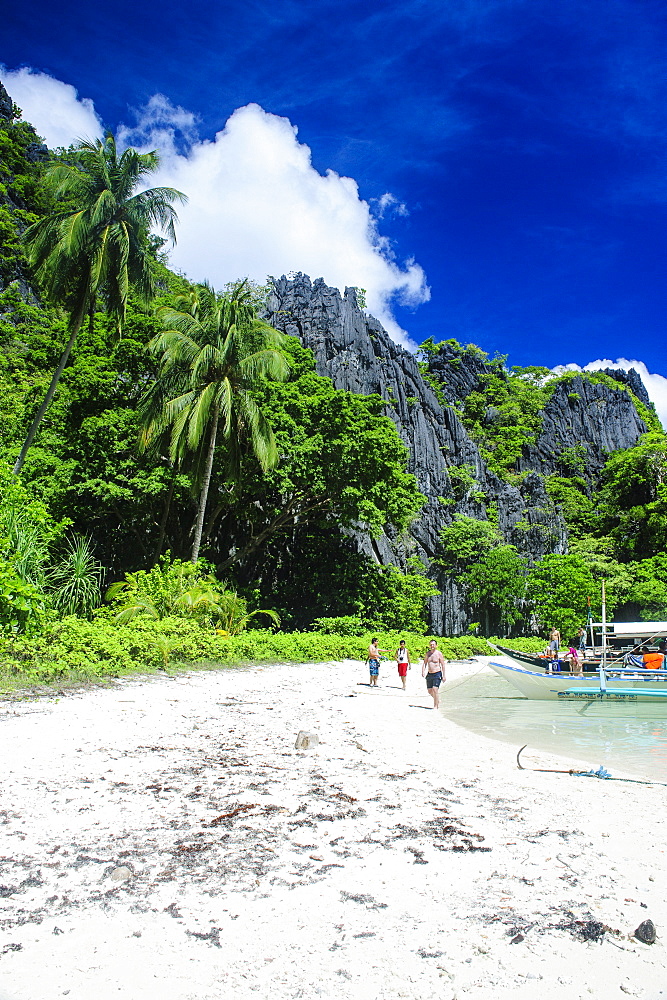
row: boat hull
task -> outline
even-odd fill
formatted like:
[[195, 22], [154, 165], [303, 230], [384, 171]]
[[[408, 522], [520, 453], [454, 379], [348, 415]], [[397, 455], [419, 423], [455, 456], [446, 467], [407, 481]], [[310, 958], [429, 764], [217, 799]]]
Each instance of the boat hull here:
[[525, 697], [532, 700], [587, 701], [646, 702], [667, 702], [667, 680], [655, 677], [634, 676], [607, 677], [605, 690], [601, 692], [599, 676], [583, 677], [575, 677], [559, 674], [546, 674], [529, 670], [519, 666], [510, 666], [490, 660], [489, 665], [496, 673], [507, 681]]
[[[515, 650], [498, 645], [492, 643], [492, 647], [511, 660], [517, 666], [529, 669], [535, 672], [546, 673], [550, 673], [551, 661], [546, 657]], [[583, 662], [583, 669], [585, 673], [597, 672], [599, 665], [599, 660], [590, 660]], [[563, 672], [569, 675], [570, 667], [564, 661], [560, 661], [560, 670], [555, 672]]]

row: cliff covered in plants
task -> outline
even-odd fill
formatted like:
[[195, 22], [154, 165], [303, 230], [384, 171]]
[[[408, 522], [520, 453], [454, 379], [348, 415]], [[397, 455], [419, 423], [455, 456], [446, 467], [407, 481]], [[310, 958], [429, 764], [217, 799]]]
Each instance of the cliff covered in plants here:
[[[279, 613], [284, 630], [313, 626], [348, 634], [372, 625], [459, 634], [478, 624], [487, 633], [575, 624], [605, 577], [612, 606], [631, 616], [667, 614], [667, 577], [662, 562], [667, 540], [666, 441], [638, 375], [616, 372], [555, 375], [542, 368], [509, 368], [504, 358], [490, 358], [476, 346], [429, 339], [415, 356], [395, 344], [377, 321], [360, 307], [355, 288], [341, 293], [304, 275], [273, 280], [264, 288], [237, 282], [215, 293], [170, 272], [162, 239], [140, 227], [138, 241], [152, 295], [130, 287], [123, 309], [115, 312], [104, 284], [91, 296], [51, 402], [17, 479], [9, 474], [71, 332], [72, 286], [56, 291], [28, 259], [25, 233], [57, 207], [50, 167], [64, 165], [85, 173], [97, 157], [121, 156], [110, 141], [96, 149], [49, 152], [0, 89], [0, 544], [0, 623], [14, 632], [36, 628], [51, 615], [94, 616], [108, 586], [160, 565], [166, 574], [199, 553], [203, 577], [178, 600], [209, 623], [225, 621], [221, 610], [235, 594], [245, 615], [264, 608]], [[173, 400], [199, 391], [178, 347], [181, 333], [206, 336], [235, 309], [250, 339], [258, 337], [280, 356], [273, 368], [235, 385], [245, 394], [240, 420], [226, 431], [210, 408], [206, 433], [174, 435]], [[256, 413], [271, 430], [257, 446], [247, 431]], [[150, 600], [141, 598], [142, 614], [158, 614]]]
[[[417, 358], [394, 343], [379, 323], [358, 306], [356, 289], [348, 288], [344, 294], [304, 275], [276, 280], [267, 315], [275, 326], [300, 339], [315, 355], [319, 373], [329, 376], [337, 388], [383, 397], [387, 413], [409, 450], [409, 467], [427, 500], [419, 516], [402, 536], [357, 534], [358, 547], [379, 564], [420, 567], [437, 584], [439, 592], [430, 602], [434, 630], [457, 634], [470, 624], [468, 562], [484, 554], [485, 542], [510, 547], [530, 566], [549, 555], [568, 553], [569, 530], [557, 488], [571, 478], [571, 489], [587, 500], [610, 454], [634, 447], [649, 428], [659, 431], [659, 425], [637, 373], [553, 374], [545, 369], [507, 369], [504, 358], [491, 359], [475, 345], [461, 346], [454, 340], [424, 343]], [[471, 554], [462, 558], [460, 546], [467, 541]]]

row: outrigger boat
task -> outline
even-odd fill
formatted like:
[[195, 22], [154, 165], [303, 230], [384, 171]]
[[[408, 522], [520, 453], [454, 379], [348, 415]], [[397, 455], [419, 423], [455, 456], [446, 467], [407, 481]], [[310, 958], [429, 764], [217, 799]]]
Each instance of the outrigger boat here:
[[[501, 647], [495, 647], [512, 661], [512, 665], [491, 661], [488, 665], [527, 698], [541, 700], [588, 701], [659, 702], [667, 698], [667, 670], [645, 669], [631, 652], [641, 645], [667, 638], [667, 622], [614, 623], [610, 627], [606, 622], [604, 588], [602, 622], [593, 624], [592, 629], [598, 628], [602, 631], [599, 657], [593, 642], [593, 658], [584, 663], [584, 667], [595, 672], [582, 676], [549, 671], [548, 661]], [[531, 665], [529, 660], [537, 660], [539, 666]], [[610, 647], [615, 655], [610, 660], [609, 653]]]
[[[667, 639], [667, 622], [636, 622], [634, 623], [614, 623], [606, 625], [606, 652], [608, 665], [637, 667], [641, 667], [641, 655], [636, 655], [638, 648], [646, 644], [654, 645], [657, 640]], [[571, 665], [564, 659], [553, 660], [545, 653], [541, 654], [524, 652], [494, 643], [489, 643], [494, 649], [510, 659], [517, 666], [543, 673], [558, 671], [571, 672]], [[593, 629], [602, 629], [602, 623], [592, 623], [590, 624], [591, 632], [591, 642], [583, 653], [580, 662], [585, 674], [597, 673], [603, 660], [603, 646], [593, 641]]]
[[615, 667], [600, 667], [596, 675], [577, 677], [560, 673], [551, 674], [490, 661], [489, 666], [527, 698], [539, 700], [588, 701], [619, 701], [630, 702], [661, 701], [667, 698], [667, 670]]

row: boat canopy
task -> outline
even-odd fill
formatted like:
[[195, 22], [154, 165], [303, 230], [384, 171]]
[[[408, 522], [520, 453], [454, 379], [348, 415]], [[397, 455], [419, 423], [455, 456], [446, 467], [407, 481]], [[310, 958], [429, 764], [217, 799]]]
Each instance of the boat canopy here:
[[[667, 637], [667, 622], [634, 622], [606, 623], [606, 632], [609, 637], [638, 638], [644, 637], [649, 638], [661, 635]], [[603, 628], [603, 623], [592, 623], [593, 628]]]

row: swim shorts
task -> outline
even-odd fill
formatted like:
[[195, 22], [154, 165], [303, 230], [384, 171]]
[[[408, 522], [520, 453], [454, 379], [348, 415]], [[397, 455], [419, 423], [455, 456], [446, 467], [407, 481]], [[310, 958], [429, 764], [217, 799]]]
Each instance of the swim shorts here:
[[380, 660], [369, 660], [369, 668], [370, 676], [379, 676], [379, 666]]
[[551, 640], [549, 644], [549, 648], [553, 651], [558, 652], [559, 648], [559, 644], [558, 640]]
[[408, 663], [398, 663], [398, 670], [399, 676], [403, 677], [407, 676], [408, 667]]
[[427, 673], [426, 677], [426, 681], [427, 689], [434, 687], [439, 688], [442, 681], [442, 673], [443, 672], [439, 671], [434, 673]]

